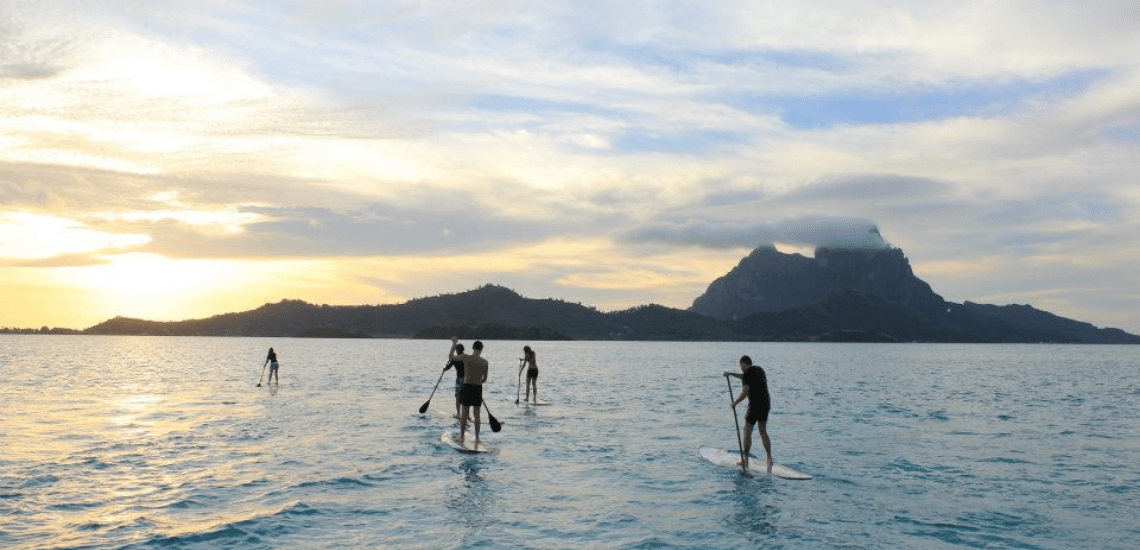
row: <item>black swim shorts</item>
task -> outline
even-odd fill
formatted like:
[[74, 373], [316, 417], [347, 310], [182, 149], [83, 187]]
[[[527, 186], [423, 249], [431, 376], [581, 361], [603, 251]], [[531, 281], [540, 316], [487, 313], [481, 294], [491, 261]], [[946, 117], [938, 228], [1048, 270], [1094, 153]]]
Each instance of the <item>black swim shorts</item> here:
[[537, 379], [538, 375], [538, 369], [536, 368], [532, 368], [527, 370], [527, 378], [530, 379]]
[[482, 386], [477, 384], [464, 384], [462, 390], [461, 405], [480, 406], [483, 400], [482, 393]]
[[746, 422], [756, 424], [766, 424], [769, 414], [769, 407], [754, 407], [750, 405], [745, 417]]

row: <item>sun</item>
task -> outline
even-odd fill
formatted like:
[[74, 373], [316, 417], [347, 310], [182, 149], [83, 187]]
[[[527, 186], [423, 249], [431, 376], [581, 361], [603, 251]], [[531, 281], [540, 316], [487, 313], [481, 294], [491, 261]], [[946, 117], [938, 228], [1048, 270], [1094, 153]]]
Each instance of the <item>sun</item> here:
[[140, 316], [155, 319], [175, 319], [188, 303], [216, 293], [239, 276], [237, 267], [225, 260], [197, 260], [171, 259], [155, 254], [135, 252], [100, 256], [106, 263], [61, 269], [69, 283], [99, 297], [97, 301], [105, 303], [109, 310], [121, 315]]
[[199, 291], [210, 285], [223, 269], [220, 263], [200, 260], [171, 260], [160, 255], [145, 253], [127, 253], [103, 257], [109, 261], [105, 264], [79, 268], [85, 286], [92, 290], [118, 294], [123, 293], [151, 295]]

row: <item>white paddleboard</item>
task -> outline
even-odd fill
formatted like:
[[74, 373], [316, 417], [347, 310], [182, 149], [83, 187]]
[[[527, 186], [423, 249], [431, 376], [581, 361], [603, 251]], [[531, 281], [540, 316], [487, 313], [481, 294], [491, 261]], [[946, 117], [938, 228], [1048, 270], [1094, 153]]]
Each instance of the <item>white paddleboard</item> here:
[[[434, 413], [437, 417], [454, 422], [457, 426], [459, 422], [459, 419], [455, 417], [455, 413], [448, 409], [435, 409]], [[468, 426], [470, 426], [474, 418], [468, 418]]]
[[552, 405], [552, 402], [543, 400], [533, 401], [529, 400], [525, 400], [520, 397], [518, 401], [510, 399], [508, 396], [507, 401], [520, 405], [537, 406], [547, 406]]
[[458, 432], [445, 431], [441, 436], [441, 442], [460, 452], [471, 453], [489, 453], [496, 449], [481, 441], [476, 446], [473, 432], [468, 431], [464, 443], [459, 443], [457, 440], [459, 436]]
[[[700, 453], [703, 458], [712, 463], [721, 466], [738, 469], [741, 456], [739, 450], [726, 450], [703, 446], [700, 449]], [[774, 463], [770, 474], [777, 477], [794, 480], [811, 480], [812, 476], [778, 463]], [[748, 472], [753, 473], [765, 473], [765, 459], [750, 454]]]

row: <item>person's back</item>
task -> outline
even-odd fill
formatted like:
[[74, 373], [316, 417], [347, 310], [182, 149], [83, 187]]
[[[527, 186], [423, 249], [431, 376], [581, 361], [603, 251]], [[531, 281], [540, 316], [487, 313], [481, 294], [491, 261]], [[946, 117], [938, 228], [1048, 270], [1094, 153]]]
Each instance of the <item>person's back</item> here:
[[481, 385], [486, 379], [489, 368], [489, 364], [487, 360], [478, 355], [463, 355], [462, 360], [464, 367], [464, 384]]
[[770, 410], [770, 399], [766, 379], [766, 374], [762, 367], [755, 365], [751, 365], [744, 373], [742, 377], [743, 383], [748, 387], [749, 393], [749, 401], [750, 407], [755, 407], [757, 411], [765, 411]]

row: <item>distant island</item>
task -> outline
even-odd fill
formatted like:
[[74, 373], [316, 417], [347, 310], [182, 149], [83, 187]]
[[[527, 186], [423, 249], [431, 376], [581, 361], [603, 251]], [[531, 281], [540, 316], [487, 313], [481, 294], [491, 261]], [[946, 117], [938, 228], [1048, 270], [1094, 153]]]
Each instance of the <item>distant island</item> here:
[[911, 342], [1140, 344], [1140, 336], [1060, 317], [1027, 305], [995, 305], [946, 302], [914, 274], [900, 248], [865, 250], [820, 248], [813, 258], [780, 252], [770, 246], [761, 246], [743, 259], [731, 272], [715, 280], [687, 311], [653, 304], [615, 312], [601, 312], [594, 308], [560, 300], [524, 298], [511, 289], [491, 284], [470, 291], [411, 300], [402, 304], [345, 306], [316, 305], [296, 300], [284, 300], [247, 311], [194, 320], [163, 322], [117, 317], [86, 329], [6, 329], [2, 332], [49, 334], [343, 338], [475, 338], [509, 340], [760, 341], [807, 342]]

